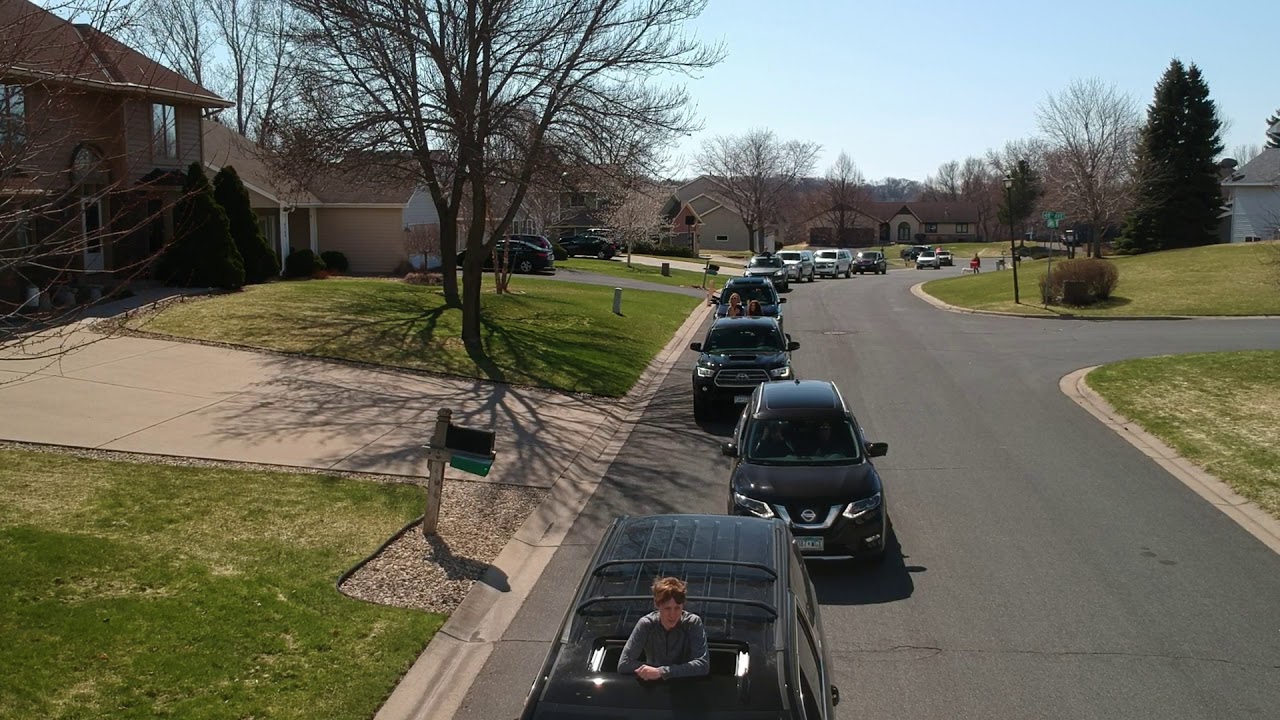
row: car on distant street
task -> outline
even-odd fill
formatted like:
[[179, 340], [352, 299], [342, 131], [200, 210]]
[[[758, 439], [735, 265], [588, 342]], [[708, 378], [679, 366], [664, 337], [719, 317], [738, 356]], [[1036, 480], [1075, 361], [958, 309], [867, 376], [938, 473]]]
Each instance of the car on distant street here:
[[[504, 239], [497, 242], [492, 253], [486, 253], [482, 266], [484, 270], [494, 270], [494, 255], [496, 254], [498, 266], [504, 266], [504, 263], [509, 262], [513, 271], [525, 274], [540, 271], [555, 271], [554, 258], [551, 248], [544, 248], [527, 241], [516, 239]], [[459, 265], [465, 262], [466, 250], [457, 254], [457, 261]]]
[[863, 430], [834, 383], [824, 380], [771, 381], [757, 387], [746, 405], [731, 439], [722, 445], [722, 452], [733, 459], [728, 497], [728, 514], [781, 519], [788, 525], [802, 554], [816, 559], [867, 558], [878, 562], [884, 559], [891, 529], [883, 483], [871, 459], [888, 453], [887, 443], [867, 442]]
[[930, 252], [934, 249], [929, 246], [919, 245], [912, 245], [900, 251], [900, 254], [902, 258], [913, 261], [923, 252]]
[[852, 271], [853, 257], [849, 250], [843, 249], [822, 249], [815, 252], [815, 272], [819, 277], [826, 276], [837, 277], [842, 274], [846, 277], [850, 277]]
[[859, 251], [854, 259], [854, 272], [860, 274], [864, 274], [868, 272], [875, 274], [883, 274], [887, 273], [887, 262], [883, 253], [879, 251]]
[[590, 235], [574, 235], [560, 238], [559, 243], [569, 256], [588, 256], [603, 260], [612, 259], [619, 251], [612, 241], [605, 237]]
[[950, 250], [940, 249], [935, 252], [940, 266], [953, 266], [954, 264], [953, 256]]
[[929, 268], [936, 269], [940, 269], [940, 263], [938, 258], [934, 251], [931, 250], [922, 252], [915, 257], [915, 265], [916, 269]]
[[784, 250], [776, 253], [793, 273], [792, 277], [798, 282], [812, 282], [816, 276], [816, 269], [812, 252], [807, 250], [800, 251]]
[[789, 354], [801, 346], [784, 335], [776, 319], [771, 317], [750, 317], [732, 318], [725, 317], [714, 320], [704, 340], [690, 344], [690, 349], [700, 354], [692, 374], [694, 419], [701, 422], [709, 418], [712, 411], [718, 408], [745, 404], [756, 386], [763, 382], [795, 377]]
[[780, 293], [789, 290], [790, 275], [791, 271], [783, 260], [775, 255], [756, 255], [749, 260], [743, 272], [743, 277], [757, 277], [769, 279]]

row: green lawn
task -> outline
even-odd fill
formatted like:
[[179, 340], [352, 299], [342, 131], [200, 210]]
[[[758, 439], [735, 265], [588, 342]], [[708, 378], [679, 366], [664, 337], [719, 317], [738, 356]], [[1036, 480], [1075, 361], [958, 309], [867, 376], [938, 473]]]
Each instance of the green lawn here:
[[137, 464], [80, 459], [58, 454], [0, 450], [0, 621], [0, 673], [0, 718], [370, 718], [440, 626], [443, 616], [364, 603], [339, 594], [333, 584], [340, 574], [421, 512], [421, 491], [414, 486], [378, 484], [326, 476]]
[[1046, 272], [1046, 260], [1024, 260], [1019, 270], [1022, 305], [1013, 304], [1013, 273], [1009, 270], [995, 273], [993, 262], [986, 261], [980, 274], [934, 280], [923, 285], [925, 292], [947, 303], [973, 309], [1019, 312], [1033, 314], [1070, 314], [1101, 317], [1135, 315], [1261, 315], [1280, 314], [1280, 266], [1274, 263], [1280, 256], [1280, 244], [1237, 244], [1213, 246], [1109, 258], [1120, 271], [1120, 281], [1110, 301], [1086, 308], [1051, 307], [1045, 311], [1040, 304], [1039, 278]]
[[1098, 368], [1087, 376], [1088, 385], [1108, 400], [1120, 414], [1134, 421], [1186, 457], [1232, 486], [1239, 493], [1280, 518], [1280, 350], [1167, 356], [1120, 362]]
[[483, 296], [483, 354], [470, 355], [461, 341], [461, 309], [446, 307], [440, 288], [377, 279], [336, 279], [274, 283], [248, 287], [243, 291], [174, 305], [154, 316], [134, 321], [133, 327], [154, 333], [544, 387], [609, 396], [624, 396], [656, 353], [663, 348], [701, 299], [658, 291], [626, 290], [622, 317], [612, 315], [612, 288], [515, 275], [510, 286], [513, 294], [499, 296], [491, 291], [492, 276], [486, 276]]
[[574, 258], [564, 261], [557, 261], [556, 265], [558, 269], [576, 270], [672, 286], [693, 287], [702, 287], [703, 273], [671, 268], [669, 277], [661, 275], [660, 267], [634, 263], [628, 267], [624, 256], [611, 260]]

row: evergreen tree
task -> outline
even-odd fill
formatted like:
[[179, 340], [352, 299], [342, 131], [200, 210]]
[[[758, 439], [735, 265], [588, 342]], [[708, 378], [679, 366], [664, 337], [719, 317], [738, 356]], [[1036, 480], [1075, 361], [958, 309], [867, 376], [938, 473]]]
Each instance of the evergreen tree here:
[[1267, 119], [1267, 139], [1266, 148], [1280, 148], [1280, 129], [1273, 133], [1272, 128], [1276, 127], [1277, 123], [1280, 123], [1280, 108], [1275, 113]]
[[250, 284], [263, 282], [278, 275], [280, 270], [278, 258], [262, 234], [257, 215], [252, 209], [248, 193], [234, 168], [227, 165], [215, 175], [213, 183], [215, 200], [224, 210], [229, 221], [231, 235], [243, 260], [245, 273], [245, 282]]
[[194, 161], [189, 167], [182, 197], [175, 207], [175, 238], [158, 261], [157, 274], [171, 285], [190, 287], [217, 287], [227, 289], [239, 289], [244, 283], [244, 268], [243, 261], [230, 233], [230, 226], [226, 214], [215, 200], [212, 188], [200, 164]]
[[998, 220], [1003, 227], [1015, 229], [1025, 224], [1034, 211], [1036, 204], [1042, 193], [1041, 183], [1038, 175], [1026, 160], [1018, 160], [1010, 175], [1013, 181], [998, 210]]
[[1125, 236], [1117, 243], [1122, 249], [1139, 252], [1204, 245], [1214, 242], [1222, 201], [1215, 159], [1222, 149], [1220, 134], [1221, 124], [1216, 105], [1209, 97], [1208, 87], [1197, 65], [1185, 66], [1175, 58], [1158, 83], [1137, 148], [1138, 185], [1135, 206], [1126, 223]]

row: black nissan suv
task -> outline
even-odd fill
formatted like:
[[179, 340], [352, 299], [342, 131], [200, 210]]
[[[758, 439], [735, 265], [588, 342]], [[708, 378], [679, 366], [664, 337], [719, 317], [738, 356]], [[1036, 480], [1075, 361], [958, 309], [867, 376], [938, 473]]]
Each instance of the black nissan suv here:
[[714, 320], [703, 342], [690, 343], [690, 349], [700, 354], [692, 376], [695, 420], [702, 422], [709, 418], [712, 409], [717, 406], [746, 403], [755, 387], [771, 380], [792, 378], [794, 371], [791, 365], [789, 353], [799, 348], [799, 343], [784, 335], [776, 319], [771, 317], [735, 317]]
[[723, 445], [723, 453], [734, 458], [728, 502], [729, 514], [783, 519], [795, 536], [797, 546], [806, 557], [832, 559], [865, 557], [879, 562], [884, 557], [890, 526], [882, 481], [870, 459], [887, 454], [887, 443], [866, 442], [862, 429], [833, 382], [817, 380], [767, 383], [757, 387], [743, 412], [732, 440]]

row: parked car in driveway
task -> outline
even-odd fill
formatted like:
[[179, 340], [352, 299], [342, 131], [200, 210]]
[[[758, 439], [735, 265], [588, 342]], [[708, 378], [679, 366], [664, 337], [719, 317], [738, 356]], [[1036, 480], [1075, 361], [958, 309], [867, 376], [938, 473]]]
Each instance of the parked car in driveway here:
[[[519, 720], [584, 720], [591, 718], [662, 720], [685, 718], [761, 720], [832, 720], [841, 694], [833, 684], [817, 591], [783, 521], [716, 515], [653, 515], [617, 517], [605, 530], [527, 694]], [[646, 681], [619, 669], [622, 652], [639, 619], [655, 613], [652, 582], [662, 576], [677, 576], [687, 583], [686, 611], [698, 615], [705, 630], [705, 671], [695, 676]]]
[[[516, 239], [504, 239], [495, 243], [495, 253], [486, 253], [482, 266], [484, 270], [494, 270], [494, 255], [497, 255], [499, 267], [508, 259], [514, 272], [529, 273], [546, 270], [554, 272], [555, 268], [552, 250], [548, 247], [544, 249], [530, 242]], [[465, 261], [466, 250], [457, 254], [457, 261], [460, 266]]]
[[771, 317], [751, 317], [733, 318], [724, 317], [714, 320], [704, 340], [690, 344], [690, 349], [700, 354], [692, 375], [694, 416], [699, 423], [707, 419], [716, 408], [745, 404], [756, 386], [763, 382], [794, 377], [789, 353], [799, 348], [799, 344], [786, 337], [776, 319]]
[[617, 253], [617, 247], [608, 239], [600, 236], [586, 235], [574, 235], [561, 238], [559, 243], [569, 256], [588, 256], [603, 260], [612, 259]]
[[854, 271], [860, 274], [864, 274], [868, 272], [875, 274], [883, 274], [887, 273], [887, 262], [882, 252], [876, 251], [859, 251], [854, 259]]
[[790, 275], [791, 271], [782, 259], [774, 255], [757, 255], [749, 260], [743, 272], [743, 277], [759, 277], [769, 279], [777, 290], [781, 292], [789, 290]]
[[953, 255], [949, 250], [944, 249], [940, 249], [935, 252], [940, 266], [954, 266]]
[[843, 249], [823, 249], [816, 251], [814, 260], [815, 266], [815, 271], [818, 276], [827, 276], [836, 277], [842, 274], [847, 278], [851, 276], [853, 257], [849, 250]]
[[941, 267], [937, 256], [932, 250], [922, 252], [916, 256], [915, 261], [916, 269], [928, 268], [937, 269]]
[[782, 519], [795, 535], [798, 549], [806, 556], [826, 559], [867, 557], [876, 561], [883, 560], [891, 527], [882, 481], [871, 459], [887, 454], [888, 444], [867, 441], [860, 425], [833, 382], [822, 380], [771, 381], [756, 388], [741, 416], [731, 440], [722, 445], [723, 453], [733, 458], [728, 501], [729, 514]]
[[813, 281], [816, 275], [816, 268], [811, 251], [805, 250], [803, 251], [780, 251], [775, 255], [782, 259], [792, 273], [791, 277], [798, 282]]

